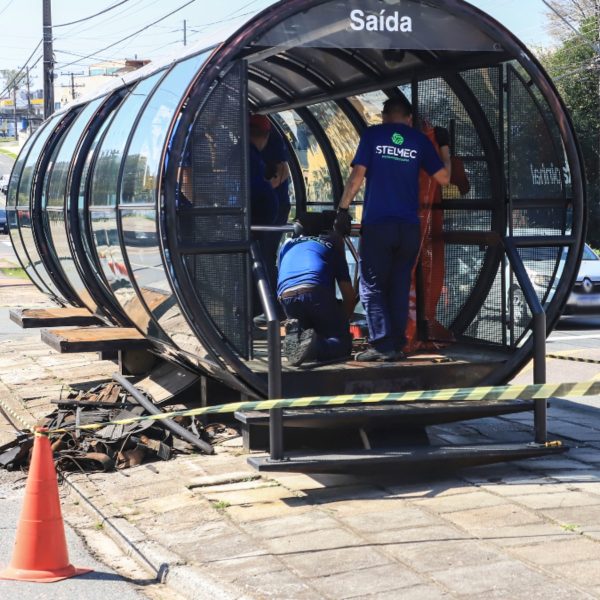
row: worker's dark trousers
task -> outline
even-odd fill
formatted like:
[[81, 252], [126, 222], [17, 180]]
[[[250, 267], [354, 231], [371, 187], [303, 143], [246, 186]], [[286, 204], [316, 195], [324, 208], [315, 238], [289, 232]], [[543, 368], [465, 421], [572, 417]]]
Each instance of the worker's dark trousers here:
[[418, 254], [420, 243], [420, 225], [400, 222], [375, 223], [362, 225], [362, 236], [360, 244], [360, 297], [366, 312], [370, 341], [373, 347], [381, 352], [385, 352], [401, 350], [406, 343], [406, 330], [408, 315], [411, 273]]
[[301, 329], [314, 329], [317, 335], [317, 359], [321, 361], [332, 360], [350, 355], [352, 347], [351, 337], [349, 331], [349, 321], [345, 316], [341, 304], [337, 301], [333, 290], [323, 287], [315, 287], [313, 291], [308, 292], [289, 298], [284, 298], [280, 300], [288, 318], [298, 319]]

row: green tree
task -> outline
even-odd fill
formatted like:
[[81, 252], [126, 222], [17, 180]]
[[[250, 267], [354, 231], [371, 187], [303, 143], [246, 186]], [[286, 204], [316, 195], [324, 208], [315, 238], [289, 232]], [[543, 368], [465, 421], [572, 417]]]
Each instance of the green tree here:
[[[569, 5], [573, 10], [569, 13], [563, 12], [559, 14], [568, 16], [573, 28], [563, 22], [560, 36], [561, 44], [556, 49], [542, 53], [540, 58], [556, 85], [570, 112], [582, 149], [586, 171], [588, 198], [588, 241], [595, 246], [600, 245], [600, 55], [600, 22], [599, 15], [596, 11], [596, 0], [577, 2], [573, 0], [560, 0], [561, 10]], [[560, 27], [556, 15], [552, 22], [552, 28]]]

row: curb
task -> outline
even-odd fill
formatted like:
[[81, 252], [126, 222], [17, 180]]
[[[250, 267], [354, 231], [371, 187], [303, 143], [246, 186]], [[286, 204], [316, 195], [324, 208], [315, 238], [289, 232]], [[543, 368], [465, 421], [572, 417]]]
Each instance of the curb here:
[[218, 581], [198, 566], [188, 565], [182, 557], [153, 540], [148, 540], [146, 535], [123, 517], [107, 515], [108, 503], [100, 507], [89, 495], [89, 491], [82, 482], [73, 481], [75, 474], [63, 475], [63, 480], [81, 498], [83, 507], [103, 524], [105, 533], [117, 544], [124, 554], [137, 562], [140, 567], [153, 575], [159, 583], [160, 582], [179, 594], [191, 600], [253, 600], [250, 596], [228, 584]]

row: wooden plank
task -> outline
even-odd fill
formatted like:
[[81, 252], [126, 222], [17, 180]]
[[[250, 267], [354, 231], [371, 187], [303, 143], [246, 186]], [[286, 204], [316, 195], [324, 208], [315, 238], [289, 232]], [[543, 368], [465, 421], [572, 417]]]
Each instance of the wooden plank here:
[[52, 348], [61, 353], [66, 353], [119, 350], [146, 348], [150, 346], [148, 340], [134, 328], [103, 327], [88, 327], [84, 328], [62, 329], [41, 329], [41, 339]]
[[85, 308], [66, 307], [62, 308], [55, 308], [27, 309], [16, 309], [10, 310], [10, 319], [22, 328], [26, 329], [33, 328], [65, 326], [81, 326], [98, 325], [102, 322]]

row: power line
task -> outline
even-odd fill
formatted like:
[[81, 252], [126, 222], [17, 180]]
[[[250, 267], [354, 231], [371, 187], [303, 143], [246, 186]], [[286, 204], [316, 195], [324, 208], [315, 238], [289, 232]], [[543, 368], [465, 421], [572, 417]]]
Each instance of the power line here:
[[156, 24], [164, 20], [170, 16], [176, 13], [195, 2], [197, 0], [189, 0], [189, 1], [180, 6], [162, 17], [153, 22], [148, 24], [135, 32], [105, 47], [87, 55], [79, 60], [59, 66], [61, 68], [65, 68], [77, 64], [83, 60], [94, 57], [98, 54], [119, 44], [141, 33]]
[[[0, 93], [0, 97], [2, 97], [18, 79], [19, 77], [27, 67], [29, 62], [33, 57], [36, 52], [42, 44], [41, 38], [38, 43], [25, 62], [25, 63], [13, 77], [9, 83], [8, 81], [6, 88]], [[37, 58], [39, 59], [30, 68], [32, 69], [37, 63], [41, 59]]]
[[9, 0], [4, 8], [0, 11], [0, 15], [1, 15], [13, 4], [14, 0]]
[[94, 14], [71, 22], [54, 25], [54, 28], [64, 27], [80, 23], [89, 20], [106, 13], [130, 1], [131, 0], [122, 0], [115, 4], [110, 6], [99, 12]]
[[[26, 63], [20, 70], [11, 81], [5, 88], [4, 90], [0, 92], [0, 98], [8, 91], [9, 91], [14, 81], [16, 81], [18, 77], [23, 71], [26, 68], [27, 64]], [[37, 59], [29, 68], [31, 69], [35, 68], [42, 58], [43, 55], [40, 55]]]

